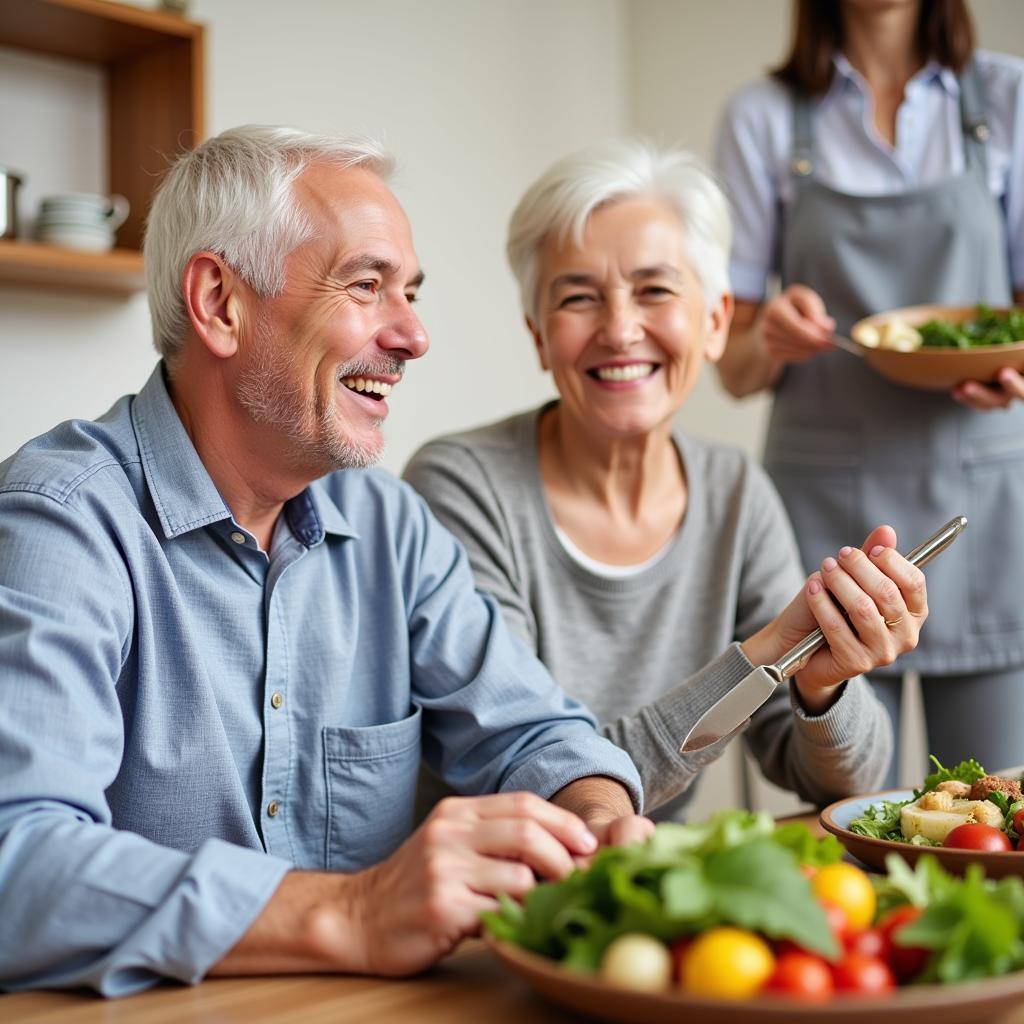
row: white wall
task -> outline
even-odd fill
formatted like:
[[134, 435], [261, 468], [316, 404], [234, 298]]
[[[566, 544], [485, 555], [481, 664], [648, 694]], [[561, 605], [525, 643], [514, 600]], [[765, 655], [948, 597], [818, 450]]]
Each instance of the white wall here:
[[[244, 122], [292, 123], [317, 132], [361, 131], [383, 136], [401, 161], [395, 188], [411, 215], [419, 255], [427, 275], [420, 311], [434, 341], [430, 355], [412, 366], [392, 401], [385, 465], [397, 471], [422, 439], [537, 402], [551, 392], [535, 363], [502, 252], [505, 222], [524, 184], [564, 151], [626, 129], [629, 91], [626, 34], [620, 0], [392, 0], [384, 5], [338, 0], [195, 0], [189, 15], [208, 26], [208, 127], [211, 134]], [[62, 418], [100, 414], [118, 395], [138, 389], [154, 362], [145, 299], [82, 298], [0, 285], [0, 458]], [[102, 75], [76, 65], [0, 50], [0, 163], [21, 168], [29, 176], [22, 208], [27, 218], [42, 193], [61, 189], [97, 190], [102, 185]], [[75, 139], [74, 152], [39, 140]]]

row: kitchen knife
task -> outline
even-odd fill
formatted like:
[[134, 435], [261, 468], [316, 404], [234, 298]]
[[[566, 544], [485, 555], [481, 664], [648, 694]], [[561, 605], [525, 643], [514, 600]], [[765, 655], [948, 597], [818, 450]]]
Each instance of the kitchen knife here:
[[[774, 664], [757, 667], [702, 714], [683, 740], [680, 750], [684, 755], [701, 750], [736, 732], [747, 724], [751, 715], [769, 699], [778, 685], [796, 673], [806, 660], [826, 643], [820, 627], [807, 636]], [[915, 566], [922, 566], [951, 544], [967, 525], [967, 517], [957, 516], [929, 539], [911, 551], [905, 558]]]

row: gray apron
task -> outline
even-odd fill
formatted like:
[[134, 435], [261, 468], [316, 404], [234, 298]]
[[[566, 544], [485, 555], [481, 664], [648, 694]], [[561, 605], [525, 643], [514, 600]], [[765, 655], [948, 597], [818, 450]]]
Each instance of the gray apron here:
[[[968, 515], [968, 531], [927, 568], [930, 614], [917, 649], [883, 673], [914, 669], [926, 675], [988, 670], [1024, 664], [1024, 403], [1014, 402], [1007, 411], [979, 412], [963, 407], [946, 394], [911, 390], [885, 381], [854, 356], [837, 349], [803, 364], [789, 364], [777, 388], [766, 441], [765, 463], [786, 504], [809, 571], [844, 543], [860, 543], [873, 526], [885, 522], [897, 529], [900, 551], [908, 551], [956, 514]], [[979, 80], [972, 66], [961, 79], [965, 172], [905, 194], [861, 197], [840, 193], [815, 180], [811, 101], [797, 97], [794, 110], [794, 199], [782, 227], [781, 284], [803, 283], [820, 293], [841, 334], [863, 315], [919, 303], [1008, 305], [1011, 297], [1004, 218], [987, 185], [984, 114]]]

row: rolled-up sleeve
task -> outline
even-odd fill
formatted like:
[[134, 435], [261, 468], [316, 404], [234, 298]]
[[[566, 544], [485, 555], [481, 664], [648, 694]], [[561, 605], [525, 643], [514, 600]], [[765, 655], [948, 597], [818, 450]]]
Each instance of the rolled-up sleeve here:
[[766, 90], [778, 88], [771, 84], [759, 83], [742, 91], [728, 103], [719, 126], [714, 152], [714, 165], [730, 202], [733, 218], [733, 241], [730, 262], [730, 277], [733, 291], [738, 300], [759, 301], [765, 296], [769, 277], [776, 270], [779, 230], [779, 186], [770, 163], [776, 146], [771, 137], [772, 130], [778, 130], [776, 104], [766, 103]]
[[430, 767], [458, 792], [471, 793], [524, 789], [549, 797], [574, 780], [597, 775], [613, 778], [625, 786], [637, 811], [644, 807], [640, 777], [628, 754], [597, 733], [595, 718], [584, 706], [564, 693], [532, 651], [510, 632], [494, 599], [476, 590], [466, 554], [455, 538], [436, 521], [420, 498], [415, 498], [418, 542], [410, 624], [415, 699], [424, 709], [424, 755]]
[[118, 680], [131, 648], [134, 606], [131, 585], [102, 511], [40, 494], [9, 490], [0, 494], [0, 679], [4, 713], [0, 719], [0, 983], [7, 989], [88, 985], [107, 995], [125, 994], [152, 984], [162, 976], [194, 983], [235, 944], [267, 902], [290, 864], [213, 838], [191, 851], [173, 850], [115, 827], [105, 793], [122, 768], [125, 709], [119, 700]]

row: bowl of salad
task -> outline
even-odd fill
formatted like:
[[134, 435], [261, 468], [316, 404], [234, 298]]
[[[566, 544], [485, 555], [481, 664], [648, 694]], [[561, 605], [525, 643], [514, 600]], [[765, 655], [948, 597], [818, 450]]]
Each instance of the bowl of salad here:
[[994, 308], [983, 305], [965, 307], [921, 305], [879, 313], [856, 322], [850, 332], [869, 366], [885, 378], [902, 385], [923, 390], [947, 391], [968, 379], [990, 384], [1004, 366], [1024, 372], [1024, 308]]
[[1024, 876], [1024, 803], [1019, 772], [991, 775], [973, 758], [948, 769], [932, 758], [936, 770], [927, 776], [919, 790], [896, 790], [839, 801], [821, 811], [820, 824], [837, 838], [852, 855], [868, 866], [880, 869], [893, 852], [913, 864], [924, 854], [931, 854], [950, 872], [962, 875], [971, 863], [980, 864], [988, 877]]
[[699, 825], [661, 824], [647, 842], [600, 851], [590, 866], [560, 881], [538, 885], [521, 903], [502, 898], [500, 910], [484, 915], [486, 942], [502, 963], [553, 1002], [602, 1020], [651, 1024], [684, 1020], [689, 1024], [719, 1024], [723, 1021], [863, 1021], [869, 1014], [874, 1024], [950, 1024], [991, 1018], [1024, 1000], [1024, 879], [990, 880], [976, 867], [957, 878], [926, 854], [915, 867], [891, 856], [884, 875], [872, 876], [842, 859], [843, 847], [833, 836], [818, 838], [799, 822], [776, 827], [768, 815], [729, 810]]

